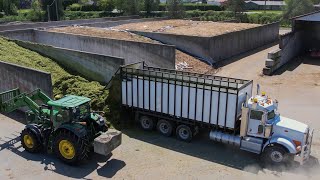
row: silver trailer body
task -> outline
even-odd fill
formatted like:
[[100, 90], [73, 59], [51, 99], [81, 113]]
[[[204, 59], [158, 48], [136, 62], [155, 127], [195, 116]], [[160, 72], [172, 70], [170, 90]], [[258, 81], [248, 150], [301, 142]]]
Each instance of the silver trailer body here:
[[248, 97], [252, 97], [252, 81], [216, 76], [199, 74], [159, 68], [149, 67], [145, 66], [144, 63], [138, 63], [121, 67], [121, 97], [122, 105], [129, 108], [133, 108], [142, 111], [147, 111], [164, 116], [168, 116], [183, 121], [188, 121], [206, 124], [221, 128], [236, 129], [240, 124], [236, 122], [240, 119], [242, 105]]

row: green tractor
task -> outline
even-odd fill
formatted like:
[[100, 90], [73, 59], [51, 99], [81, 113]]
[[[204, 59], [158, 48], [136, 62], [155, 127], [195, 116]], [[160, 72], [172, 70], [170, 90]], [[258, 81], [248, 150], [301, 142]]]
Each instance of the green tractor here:
[[0, 113], [9, 113], [20, 108], [27, 107], [26, 116], [27, 124], [21, 135], [21, 143], [25, 150], [29, 152], [34, 153], [44, 150], [50, 153], [54, 153], [63, 161], [69, 164], [74, 164], [86, 159], [90, 151], [107, 156], [114, 149], [121, 144], [121, 133], [117, 131], [110, 131], [106, 125], [105, 119], [98, 114], [90, 111], [90, 103], [91, 99], [85, 97], [70, 95], [68, 95], [58, 100], [53, 100], [50, 98], [39, 89], [28, 94], [24, 93], [20, 93], [20, 89], [16, 89], [1, 93], [0, 94]]

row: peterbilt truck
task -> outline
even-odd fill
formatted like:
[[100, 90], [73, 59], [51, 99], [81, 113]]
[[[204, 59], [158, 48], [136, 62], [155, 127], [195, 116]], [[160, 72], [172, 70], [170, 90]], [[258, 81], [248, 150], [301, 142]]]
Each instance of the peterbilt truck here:
[[121, 84], [121, 102], [123, 109], [132, 113], [143, 129], [149, 131], [156, 128], [160, 134], [167, 136], [176, 135], [178, 139], [189, 142], [200, 130], [209, 129], [208, 135], [211, 140], [231, 145], [249, 152], [260, 154], [265, 162], [273, 164], [282, 164], [294, 160], [303, 165], [310, 157], [313, 131], [308, 125], [282, 116], [278, 111], [278, 101], [273, 99], [263, 92], [259, 92], [255, 95], [252, 95], [253, 81], [234, 78], [207, 75], [152, 67], [148, 67], [143, 62], [120, 67], [119, 73]]

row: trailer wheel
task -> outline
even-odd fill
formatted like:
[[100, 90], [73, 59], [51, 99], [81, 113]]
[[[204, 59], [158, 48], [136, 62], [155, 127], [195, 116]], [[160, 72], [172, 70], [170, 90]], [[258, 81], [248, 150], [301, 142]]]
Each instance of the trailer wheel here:
[[190, 142], [192, 139], [192, 132], [189, 126], [185, 125], [179, 125], [176, 130], [176, 132], [177, 138], [181, 140], [186, 142]]
[[282, 165], [287, 163], [290, 162], [290, 156], [287, 152], [286, 149], [281, 146], [277, 145], [273, 145], [275, 146], [270, 146], [265, 149], [262, 155], [263, 162], [266, 164], [277, 165]]
[[157, 130], [163, 135], [168, 137], [172, 135], [173, 129], [173, 124], [170, 122], [166, 120], [161, 119], [161, 120], [158, 121], [157, 126]]
[[23, 130], [21, 134], [21, 143], [24, 149], [29, 152], [32, 153], [36, 153], [40, 151], [41, 151], [42, 147], [41, 143], [37, 137], [37, 135], [29, 129], [27, 128]]
[[145, 130], [149, 131], [153, 130], [155, 125], [154, 120], [147, 116], [142, 116], [140, 117], [140, 121], [141, 127]]

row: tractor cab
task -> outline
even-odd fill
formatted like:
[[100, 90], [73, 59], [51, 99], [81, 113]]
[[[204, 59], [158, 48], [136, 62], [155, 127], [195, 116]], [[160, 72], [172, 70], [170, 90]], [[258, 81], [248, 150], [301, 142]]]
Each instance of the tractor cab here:
[[72, 95], [68, 95], [58, 100], [52, 100], [47, 103], [51, 112], [51, 117], [53, 124], [54, 122], [54, 127], [59, 127], [59, 123], [60, 124], [68, 122], [80, 122], [90, 118], [90, 104], [91, 99], [89, 98], [78, 96]]

